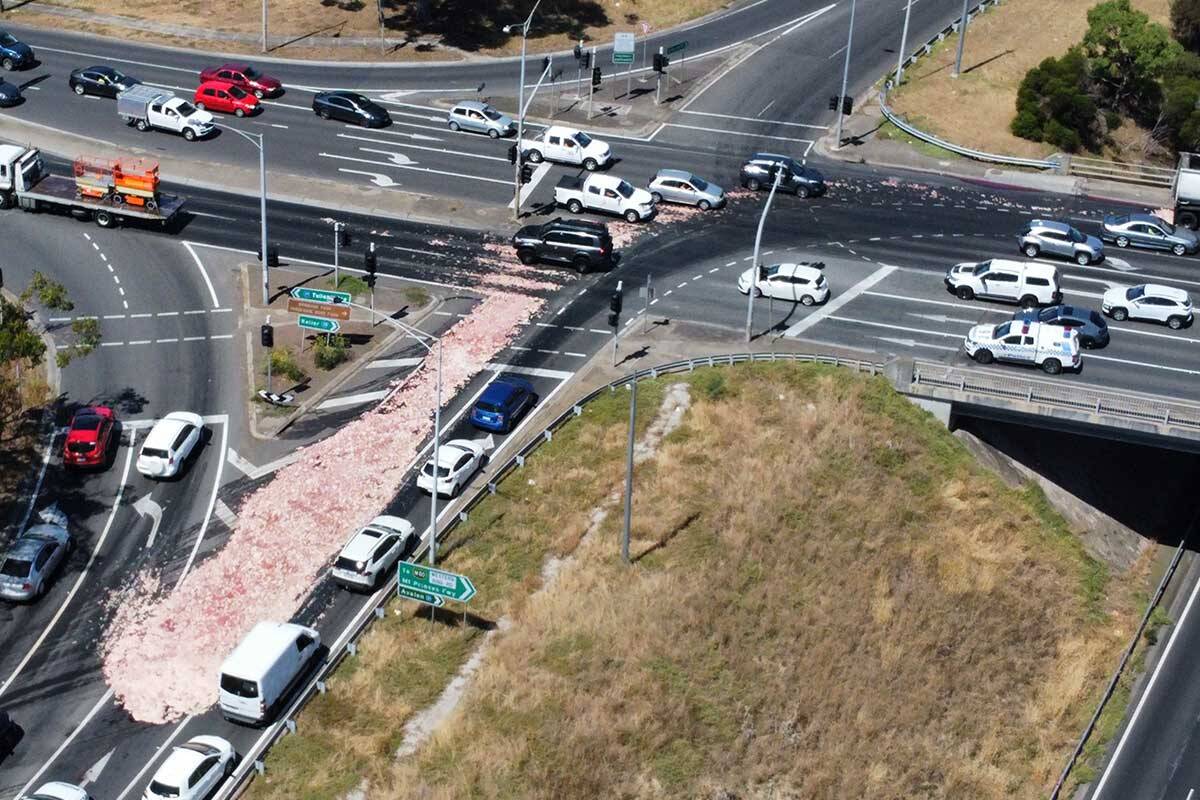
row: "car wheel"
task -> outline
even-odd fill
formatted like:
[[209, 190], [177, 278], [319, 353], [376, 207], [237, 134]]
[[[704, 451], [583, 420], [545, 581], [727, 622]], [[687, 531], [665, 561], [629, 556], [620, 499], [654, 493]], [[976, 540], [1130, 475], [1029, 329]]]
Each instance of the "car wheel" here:
[[1171, 249], [1172, 253], [1177, 256], [1182, 256], [1186, 254], [1186, 247], [1181, 244], [1175, 244]]
[[543, 159], [541, 152], [535, 149], [527, 151], [527, 158], [530, 163], [541, 163]]
[[319, 117], [323, 120], [327, 121], [330, 120], [330, 114], [325, 110], [321, 110], [317, 112]]
[[636, 223], [641, 219], [640, 215], [635, 209], [630, 209], [625, 212], [624, 216], [627, 221], [631, 223]]
[[535, 264], [537, 260], [536, 254], [531, 250], [524, 249], [526, 250], [519, 250], [517, 253], [518, 258], [522, 264], [529, 266]]
[[185, 128], [183, 131], [183, 136], [186, 140], [190, 142], [196, 140], [196, 135], [194, 130], [190, 128]]
[[972, 288], [968, 286], [959, 286], [956, 291], [956, 296], [962, 300], [970, 300], [974, 299], [975, 294]]
[[497, 130], [493, 129], [489, 129], [488, 134], [489, 138], [494, 139], [498, 139], [500, 134]]
[[752, 191], [758, 191], [761, 187], [760, 181], [755, 178], [751, 178], [747, 180], [746, 185], [747, 188]]
[[1051, 375], [1056, 375], [1062, 372], [1062, 364], [1057, 358], [1048, 358], [1043, 362], [1041, 366], [1044, 372]]
[[1030, 258], [1037, 257], [1040, 252], [1040, 248], [1035, 244], [1030, 244], [1024, 245], [1023, 251], [1026, 256]]
[[975, 361], [981, 364], [991, 364], [994, 360], [994, 356], [990, 350], [984, 349], [980, 349], [976, 351], [972, 357]]
[[1096, 342], [1092, 337], [1084, 338], [1080, 337], [1080, 346], [1084, 349], [1094, 349], [1096, 346]]
[[597, 170], [598, 164], [596, 160], [592, 158], [588, 158], [583, 161], [583, 166], [587, 171], [592, 172]]
[[197, 102], [196, 104], [196, 108], [202, 110], [206, 110], [206, 105], [202, 102]]
[[810, 194], [810, 189], [806, 186], [798, 186], [795, 192], [796, 197], [804, 199], [808, 198]]
[[104, 228], [109, 228], [115, 226], [115, 219], [108, 210], [100, 209], [95, 212], [94, 219], [98, 226]]
[[1173, 330], [1180, 330], [1184, 325], [1184, 319], [1177, 316], [1172, 316], [1167, 319], [1167, 326]]
[[75, 94], [79, 96], [83, 96], [85, 94], [85, 90], [82, 84], [76, 84], [72, 86], [72, 88]]
[[1038, 300], [1032, 295], [1025, 295], [1020, 299], [1019, 304], [1022, 309], [1032, 309], [1038, 307]]
[[234, 113], [236, 117], [241, 118], [245, 116], [245, 111], [241, 108], [236, 108]]
[[1177, 224], [1182, 226], [1191, 230], [1196, 230], [1200, 222], [1195, 213], [1186, 211], [1178, 213], [1176, 220]]
[[5, 71], [12, 71], [14, 68], [14, 61], [10, 58], [6, 57], [0, 62], [0, 66], [2, 66]]
[[135, 124], [136, 129], [140, 132], [146, 132], [149, 127], [147, 120], [143, 119], [138, 119]]
[[1120, 248], [1127, 248], [1130, 242], [1128, 238], [1124, 236], [1118, 236], [1115, 240], [1115, 244]]
[[1091, 258], [1089, 254], [1081, 252], [1075, 255], [1075, 262], [1081, 266], [1088, 266], [1091, 262]]
[[450, 131], [455, 132], [460, 132], [460, 127], [457, 122], [451, 121], [449, 124]]
[[581, 213], [583, 207], [580, 201], [575, 199], [573, 199], [567, 202], [567, 207], [570, 212], [576, 214]]
[[760, 298], [763, 296], [763, 292], [761, 288], [756, 285], [753, 289], [753, 293], [755, 298]]
[[255, 89], [253, 93], [256, 98], [261, 100], [265, 96], [263, 91], [260, 89]]
[[700, 210], [705, 211], [709, 211], [711, 208], [711, 203], [706, 200], [701, 200], [697, 205]]
[[809, 295], [803, 295], [800, 302], [804, 306], [812, 306], [815, 302], [813, 297]]
[[655, 204], [663, 203], [663, 199], [660, 193], [656, 192], [651, 192], [652, 199]]
[[1119, 322], [1124, 321], [1128, 319], [1128, 313], [1126, 309], [1122, 307], [1116, 307], [1111, 310], [1110, 315], [1113, 319]]
[[585, 274], [589, 268], [589, 262], [587, 258], [583, 256], [578, 256], [573, 260], [573, 264], [577, 272], [581, 275]]

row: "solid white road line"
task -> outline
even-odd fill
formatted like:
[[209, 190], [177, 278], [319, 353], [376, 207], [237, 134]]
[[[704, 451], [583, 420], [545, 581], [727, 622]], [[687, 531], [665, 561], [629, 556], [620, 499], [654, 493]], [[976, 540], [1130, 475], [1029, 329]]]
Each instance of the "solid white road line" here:
[[[45, 477], [55, 442], [61, 431], [53, 430], [43, 454], [42, 464], [34, 487], [17, 533], [23, 532], [31, 517]], [[0, 693], [4, 688], [0, 686]]]
[[711, 112], [686, 110], [681, 112], [682, 113], [728, 119], [740, 120], [765, 124], [770, 124], [813, 129], [825, 131], [828, 130], [828, 126], [803, 123], [787, 122], [779, 120], [770, 120], [751, 117], [723, 114]]
[[416, 366], [424, 361], [424, 357], [410, 357], [407, 358], [378, 359], [369, 363], [364, 367], [367, 369], [398, 369]]
[[575, 373], [569, 371], [530, 367], [499, 363], [488, 363], [487, 369], [497, 373], [508, 373], [561, 380], [565, 381], [571, 378]]
[[146, 760], [146, 764], [138, 772], [121, 793], [117, 796], [116, 800], [122, 800], [130, 794], [141, 781], [146, 773], [159, 757], [170, 752], [169, 747], [173, 741], [177, 738], [187, 724], [193, 719], [193, 715], [188, 715], [178, 724], [160, 747], [156, 749], [152, 757]]
[[784, 335], [790, 338], [795, 338], [822, 320], [832, 315], [845, 305], [896, 271], [899, 267], [883, 264], [880, 268], [802, 320], [788, 328]]
[[254, 480], [274, 472], [298, 460], [301, 454], [298, 450], [260, 466], [256, 466], [240, 455], [232, 448], [228, 448], [226, 460], [249, 478]]
[[359, 405], [383, 399], [387, 395], [389, 390], [385, 389], [361, 393], [328, 399], [322, 402], [316, 406], [316, 410], [326, 410], [351, 406]]
[[1090, 800], [1101, 800], [1104, 789], [1114, 767], [1118, 762], [1128, 740], [1137, 723], [1144, 706], [1152, 692], [1163, 667], [1168, 661], [1174, 645], [1179, 638], [1178, 633], [1183, 627], [1200, 590], [1200, 580], [1197, 580], [1182, 613], [1173, 628], [1172, 634], [1129, 720], [1115, 750], [1108, 762]]
[[687, 125], [675, 123], [664, 123], [665, 127], [707, 132], [711, 132], [726, 135], [734, 135], [754, 138], [778, 140], [802, 143], [811, 143], [813, 140], [800, 138], [760, 134], [756, 133]]
[[26, 797], [45, 772], [58, 758], [95, 716], [112, 698], [115, 690], [109, 688], [93, 706], [73, 731], [59, 746], [50, 757], [17, 793], [17, 797]]
[[193, 243], [184, 240], [183, 245], [189, 252], [200, 271], [204, 281], [210, 293], [212, 303], [214, 308], [219, 307], [220, 305], [215, 289], [207, 272], [200, 258], [193, 248]]
[[192, 549], [177, 582], [176, 587], [182, 584], [193, 564], [210, 522], [221, 483], [221, 477], [225, 461], [229, 435], [229, 424], [228, 417], [225, 417], [224, 424], [221, 425], [222, 435], [219, 457], [207, 510]]
[[[520, 190], [520, 198], [522, 205], [527, 201], [529, 196], [536, 188], [541, 181], [550, 171], [551, 166], [549, 162], [543, 161], [533, 172], [530, 182], [522, 186]], [[516, 200], [515, 199], [507, 204], [511, 208], [515, 207]]]
[[948, 338], [962, 339], [965, 335], [961, 333], [950, 333], [923, 328], [912, 327], [861, 319], [838, 316], [829, 316], [830, 320], [848, 323], [918, 334]]
[[369, 164], [397, 169], [403, 169], [466, 179], [473, 181], [482, 181], [510, 185], [510, 181], [469, 174], [441, 170], [411, 165], [403, 165], [388, 161], [379, 161], [335, 154], [320, 152], [319, 157]]
[[412, 149], [428, 151], [453, 155], [460, 157], [464, 157], [508, 163], [507, 157], [472, 153], [444, 148], [433, 147], [378, 139], [369, 137], [340, 133], [336, 137], [347, 139], [387, 145], [394, 147], [401, 147], [407, 150]]
[[132, 432], [120, 483], [106, 523], [90, 555], [87, 563], [58, 609], [38, 638], [3, 684], [0, 684], [0, 696], [8, 689], [26, 666], [43, 643], [64, 613], [90, 573], [110, 532], [122, 499], [130, 469], [136, 436], [136, 432]]
[[1088, 352], [1085, 357], [1085, 361], [1092, 359], [1128, 365], [1192, 375], [1200, 375], [1200, 370], [1168, 366], [1139, 361], [1118, 358], [1107, 356], [1098, 355], [1093, 352]]
[[219, 520], [232, 530], [236, 522], [237, 516], [229, 506], [219, 499], [214, 507], [214, 513]]

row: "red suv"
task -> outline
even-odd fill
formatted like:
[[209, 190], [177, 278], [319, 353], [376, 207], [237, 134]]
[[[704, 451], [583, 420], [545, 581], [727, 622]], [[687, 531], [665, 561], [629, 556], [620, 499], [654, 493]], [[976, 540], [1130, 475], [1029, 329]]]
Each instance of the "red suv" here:
[[82, 408], [75, 412], [70, 425], [64, 447], [63, 456], [64, 465], [70, 467], [93, 467], [106, 465], [115, 425], [115, 416], [111, 408], [100, 406]]
[[194, 96], [194, 104], [201, 109], [234, 114], [238, 117], [254, 114], [259, 108], [259, 102], [255, 96], [233, 84], [221, 81], [205, 81], [197, 89]]
[[226, 64], [221, 66], [204, 70], [199, 75], [201, 82], [214, 81], [220, 81], [230, 83], [260, 98], [282, 94], [282, 84], [278, 79], [262, 74], [249, 64]]

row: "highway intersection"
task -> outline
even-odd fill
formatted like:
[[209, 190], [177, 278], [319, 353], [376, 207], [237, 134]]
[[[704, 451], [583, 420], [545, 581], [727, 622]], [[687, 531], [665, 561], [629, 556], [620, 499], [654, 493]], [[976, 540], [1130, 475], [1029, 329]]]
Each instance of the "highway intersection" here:
[[[121, 447], [107, 472], [70, 474], [51, 456], [35, 505], [57, 502], [70, 516], [80, 546], [48, 596], [33, 606], [0, 606], [0, 702], [27, 731], [19, 751], [0, 763], [0, 797], [8, 798], [50, 779], [86, 782], [97, 799], [118, 800], [139, 795], [164, 746], [198, 732], [219, 732], [247, 753], [262, 734], [225, 723], [215, 710], [163, 727], [134, 722], [114, 702], [100, 674], [97, 643], [110, 607], [137, 574], [151, 574], [167, 589], [226, 542], [241, 501], [305, 446], [349, 423], [419, 361], [420, 349], [402, 342], [380, 356], [276, 440], [258, 440], [247, 427], [242, 262], [252, 261], [259, 242], [257, 197], [216, 190], [223, 171], [256, 165], [255, 150], [232, 134], [193, 144], [163, 133], [140, 133], [120, 123], [110, 101], [76, 98], [67, 89], [65, 75], [85, 63], [113, 63], [151, 83], [189, 93], [205, 56], [55, 32], [20, 31], [39, 53], [25, 104], [3, 115], [154, 155], [168, 180], [176, 161], [209, 178], [169, 188], [189, 200], [184, 220], [167, 229], [103, 230], [58, 217], [7, 213], [5, 275], [14, 286], [40, 268], [66, 284], [78, 307], [68, 315], [46, 317], [51, 335], [79, 315], [100, 319], [102, 348], [63, 371], [61, 427], [70, 408], [93, 402], [111, 403], [125, 422]], [[282, 262], [317, 273], [331, 266], [332, 219], [347, 223], [354, 241], [341, 266], [360, 273], [365, 243], [379, 244], [381, 277], [426, 285], [441, 301], [420, 327], [438, 335], [470, 313], [493, 267], [483, 248], [506, 241], [513, 179], [505, 142], [446, 130], [447, 103], [481, 93], [511, 111], [517, 63], [512, 61], [379, 69], [330, 65], [269, 64], [288, 88], [260, 117], [220, 122], [268, 136], [271, 173], [413, 194], [438, 202], [458, 197], [495, 210], [485, 221], [446, 217], [444, 224], [368, 216], [338, 202], [309, 206], [272, 198], [268, 222]], [[815, 200], [777, 196], [763, 236], [763, 261], [820, 261], [833, 290], [832, 301], [818, 308], [757, 300], [752, 332], [755, 339], [796, 338], [888, 356], [896, 353], [967, 365], [960, 343], [970, 325], [1011, 319], [1014, 308], [947, 294], [941, 278], [952, 263], [1018, 255], [1015, 238], [1024, 221], [1037, 215], [1069, 220], [1087, 234], [1118, 204], [828, 161], [829, 195]], [[833, 124], [824, 101], [836, 92], [848, 8], [843, 4], [761, 1], [736, 8], [725, 25], [706, 24], [685, 32], [697, 57], [684, 97], [662, 110], [639, 107], [626, 118], [595, 123], [619, 159], [611, 171], [641, 185], [662, 166], [690, 169], [734, 190], [740, 163], [755, 149], [805, 156]], [[612, 341], [607, 300], [621, 280], [627, 301], [622, 330], [642, 324], [692, 323], [727, 335], [735, 351], [746, 322], [746, 299], [734, 286], [748, 264], [764, 195], [742, 193], [725, 210], [649, 222], [611, 272], [579, 276], [547, 269], [546, 309], [447, 406], [447, 438], [474, 435], [461, 416], [493, 375], [507, 370], [530, 380], [545, 403]], [[1085, 355], [1083, 372], [1055, 379], [1200, 401], [1200, 334], [1134, 322], [1112, 323], [1113, 344]], [[1059, 261], [1066, 302], [1095, 307], [1107, 287], [1150, 281], [1200, 291], [1194, 259], [1123, 250], [1092, 268]], [[151, 485], [129, 467], [151, 420], [180, 407], [204, 415], [210, 436], [181, 481]], [[860, 17], [850, 87], [858, 96], [895, 61], [893, 35], [904, 5], [896, 1]], [[355, 88], [385, 102], [396, 124], [380, 132], [319, 120], [309, 107], [313, 90], [329, 87]], [[370, 603], [320, 583], [297, 616], [333, 642]], [[567, 214], [548, 207], [560, 167], [542, 166], [522, 197], [532, 222]], [[914, 7], [914, 39], [945, 24], [958, 4], [925, 0]], [[427, 520], [428, 499], [409, 484], [383, 512]], [[650, 283], [655, 297], [644, 306], [632, 290]]]

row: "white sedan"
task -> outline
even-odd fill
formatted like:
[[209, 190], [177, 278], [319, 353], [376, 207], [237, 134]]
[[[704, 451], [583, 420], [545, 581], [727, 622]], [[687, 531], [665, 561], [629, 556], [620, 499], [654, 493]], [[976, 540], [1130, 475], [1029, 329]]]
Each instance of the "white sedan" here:
[[143, 795], [144, 800], [199, 800], [206, 797], [227, 777], [233, 772], [238, 756], [232, 745], [224, 739], [216, 736], [202, 735], [194, 737], [184, 744], [174, 747], [170, 754], [156, 772]]
[[200, 441], [204, 428], [202, 416], [188, 412], [173, 412], [156, 422], [143, 444], [137, 462], [137, 469], [142, 475], [153, 478], [170, 478], [178, 474], [183, 464]]
[[809, 306], [826, 302], [830, 295], [829, 285], [821, 269], [816, 265], [801, 263], [784, 263], [764, 267], [756, 281], [754, 267], [744, 271], [738, 278], [738, 290], [743, 294], [748, 294], [753, 280], [755, 297], [766, 296], [787, 301], [796, 302]]
[[[490, 434], [486, 439], [478, 440], [455, 439], [440, 444], [438, 453], [439, 463], [437, 482], [437, 491], [440, 496], [454, 497], [461, 489], [483, 465], [494, 447], [494, 439]], [[432, 456], [425, 464], [418, 476], [417, 487], [432, 494], [434, 485], [434, 466]]]

